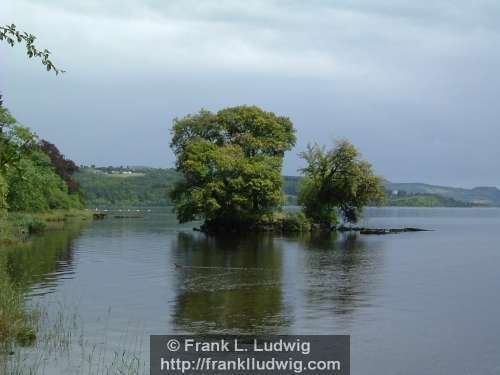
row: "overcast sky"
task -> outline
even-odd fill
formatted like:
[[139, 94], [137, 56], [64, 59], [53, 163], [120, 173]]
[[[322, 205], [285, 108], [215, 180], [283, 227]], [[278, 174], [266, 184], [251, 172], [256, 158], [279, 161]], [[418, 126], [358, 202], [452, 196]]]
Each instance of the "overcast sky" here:
[[227, 106], [253, 104], [291, 118], [297, 128], [298, 144], [285, 158], [285, 174], [296, 174], [301, 164], [297, 154], [310, 142], [332, 143], [335, 138], [349, 138], [374, 165], [377, 173], [394, 182], [422, 182], [460, 186], [500, 185], [500, 2], [493, 0], [416, 1], [374, 0], [329, 1], [217, 0], [175, 1], [151, 0], [1, 0], [0, 23], [11, 23], [38, 36], [38, 44], [53, 51], [53, 61], [68, 73], [58, 77], [44, 72], [40, 64], [26, 59], [24, 49], [0, 45], [0, 89], [7, 105], [20, 122], [31, 127], [42, 137], [54, 142], [69, 157], [84, 164], [172, 166], [174, 161], [169, 146], [172, 119], [203, 109], [217, 110]]

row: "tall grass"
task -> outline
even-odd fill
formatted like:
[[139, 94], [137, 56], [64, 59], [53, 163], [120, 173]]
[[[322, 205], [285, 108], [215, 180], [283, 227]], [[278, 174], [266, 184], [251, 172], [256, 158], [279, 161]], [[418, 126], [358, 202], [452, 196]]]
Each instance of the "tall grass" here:
[[[0, 374], [16, 374], [16, 371], [10, 372], [2, 371], [2, 364], [10, 363], [10, 352], [16, 352], [15, 348], [29, 347], [35, 343], [37, 338], [40, 312], [35, 308], [26, 308], [24, 294], [26, 288], [22, 275], [26, 267], [12, 269], [13, 264], [7, 260], [12, 260], [12, 254], [24, 255], [31, 248], [26, 245], [31, 241], [26, 242], [30, 235], [39, 233], [49, 228], [60, 226], [67, 220], [75, 218], [82, 219], [88, 219], [92, 217], [90, 211], [70, 210], [62, 210], [32, 214], [28, 213], [9, 213], [1, 212], [0, 217]], [[60, 345], [64, 342], [60, 340], [52, 340]]]
[[142, 335], [126, 332], [119, 341], [124, 350], [116, 350], [108, 343], [106, 321], [102, 330], [102, 337], [92, 340], [85, 337], [84, 325], [79, 315], [70, 308], [61, 304], [57, 308], [57, 312], [50, 314], [46, 310], [38, 305], [37, 310], [41, 312], [38, 321], [39, 334], [35, 342], [31, 347], [23, 348], [14, 348], [14, 355], [4, 356], [3, 364], [0, 354], [0, 373], [8, 375], [47, 375], [60, 374], [83, 375], [144, 375], [148, 373], [147, 364], [142, 354], [143, 348]]
[[5, 352], [9, 351], [13, 344], [24, 345], [28, 345], [33, 342], [36, 336], [34, 322], [35, 313], [25, 310], [23, 294], [21, 290], [15, 285], [9, 281], [5, 273], [2, 269], [4, 267], [0, 262], [0, 352]]

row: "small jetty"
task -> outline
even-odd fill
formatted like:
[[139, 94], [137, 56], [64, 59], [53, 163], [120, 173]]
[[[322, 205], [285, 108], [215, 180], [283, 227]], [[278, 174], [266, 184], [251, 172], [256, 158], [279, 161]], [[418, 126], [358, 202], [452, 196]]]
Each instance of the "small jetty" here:
[[145, 218], [146, 212], [151, 212], [151, 209], [101, 209], [95, 208], [93, 214], [93, 218], [96, 220], [101, 220], [107, 217], [112, 217], [118, 219], [141, 219]]
[[132, 218], [135, 219], [143, 219], [145, 216], [142, 214], [117, 214], [113, 216], [115, 217], [113, 218], [122, 219]]
[[371, 228], [359, 227], [341, 226], [336, 229], [341, 232], [347, 232], [354, 231], [358, 232], [363, 235], [379, 235], [394, 234], [408, 232], [421, 232], [430, 231], [432, 230], [411, 227], [399, 228], [392, 229], [382, 228]]

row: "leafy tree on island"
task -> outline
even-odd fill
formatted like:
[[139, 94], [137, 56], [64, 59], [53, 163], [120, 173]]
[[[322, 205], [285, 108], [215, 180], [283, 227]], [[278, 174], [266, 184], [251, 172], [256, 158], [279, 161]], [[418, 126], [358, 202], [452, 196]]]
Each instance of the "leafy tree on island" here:
[[352, 223], [357, 221], [362, 208], [371, 203], [381, 202], [384, 198], [384, 190], [381, 178], [374, 175], [371, 164], [361, 158], [359, 151], [349, 142], [344, 140], [338, 142], [334, 148], [330, 149], [317, 145], [308, 145], [307, 150], [299, 155], [308, 163], [306, 167], [302, 169], [304, 176], [299, 192], [299, 204], [303, 206], [306, 217], [312, 222], [329, 228], [337, 222], [337, 214], [339, 210], [345, 221]]
[[216, 113], [205, 110], [174, 121], [171, 146], [177, 158], [176, 167], [185, 179], [177, 184], [171, 195], [180, 223], [203, 218], [206, 229], [241, 229], [253, 226], [265, 215], [270, 213], [284, 202], [282, 187], [283, 182], [281, 173], [284, 153], [293, 147], [296, 140], [294, 127], [289, 118], [276, 115], [254, 106], [240, 106], [224, 109]]

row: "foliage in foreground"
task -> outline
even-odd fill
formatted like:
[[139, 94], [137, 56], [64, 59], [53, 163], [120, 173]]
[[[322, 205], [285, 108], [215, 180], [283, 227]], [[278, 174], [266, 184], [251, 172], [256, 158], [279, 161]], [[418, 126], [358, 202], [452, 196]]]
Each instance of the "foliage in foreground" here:
[[330, 227], [337, 222], [337, 210], [346, 222], [356, 222], [363, 207], [371, 203], [381, 202], [384, 197], [384, 191], [381, 179], [374, 175], [371, 165], [360, 157], [358, 150], [348, 141], [339, 141], [333, 149], [327, 149], [316, 144], [308, 146], [307, 150], [299, 155], [307, 162], [306, 167], [302, 169], [304, 175], [299, 194], [299, 204], [303, 206], [305, 215], [314, 223]]
[[16, 43], [25, 44], [25, 45], [28, 58], [39, 58], [47, 71], [53, 71], [57, 74], [64, 73], [64, 71], [56, 67], [50, 59], [50, 53], [47, 49], [41, 50], [35, 45], [36, 36], [17, 29], [15, 24], [8, 25], [0, 26], [0, 41], [4, 41], [13, 48]]
[[184, 179], [178, 183], [171, 195], [180, 222], [186, 222], [200, 218], [204, 219], [206, 227], [217, 228], [238, 228], [251, 226], [278, 207], [284, 202], [281, 171], [284, 153], [296, 143], [295, 131], [290, 120], [254, 106], [240, 106], [224, 109], [216, 113], [204, 110], [197, 114], [174, 120], [173, 135], [171, 146], [177, 158], [177, 170], [182, 174]]
[[0, 174], [0, 217], [5, 213], [8, 207], [7, 202], [8, 187], [7, 182], [4, 177]]

